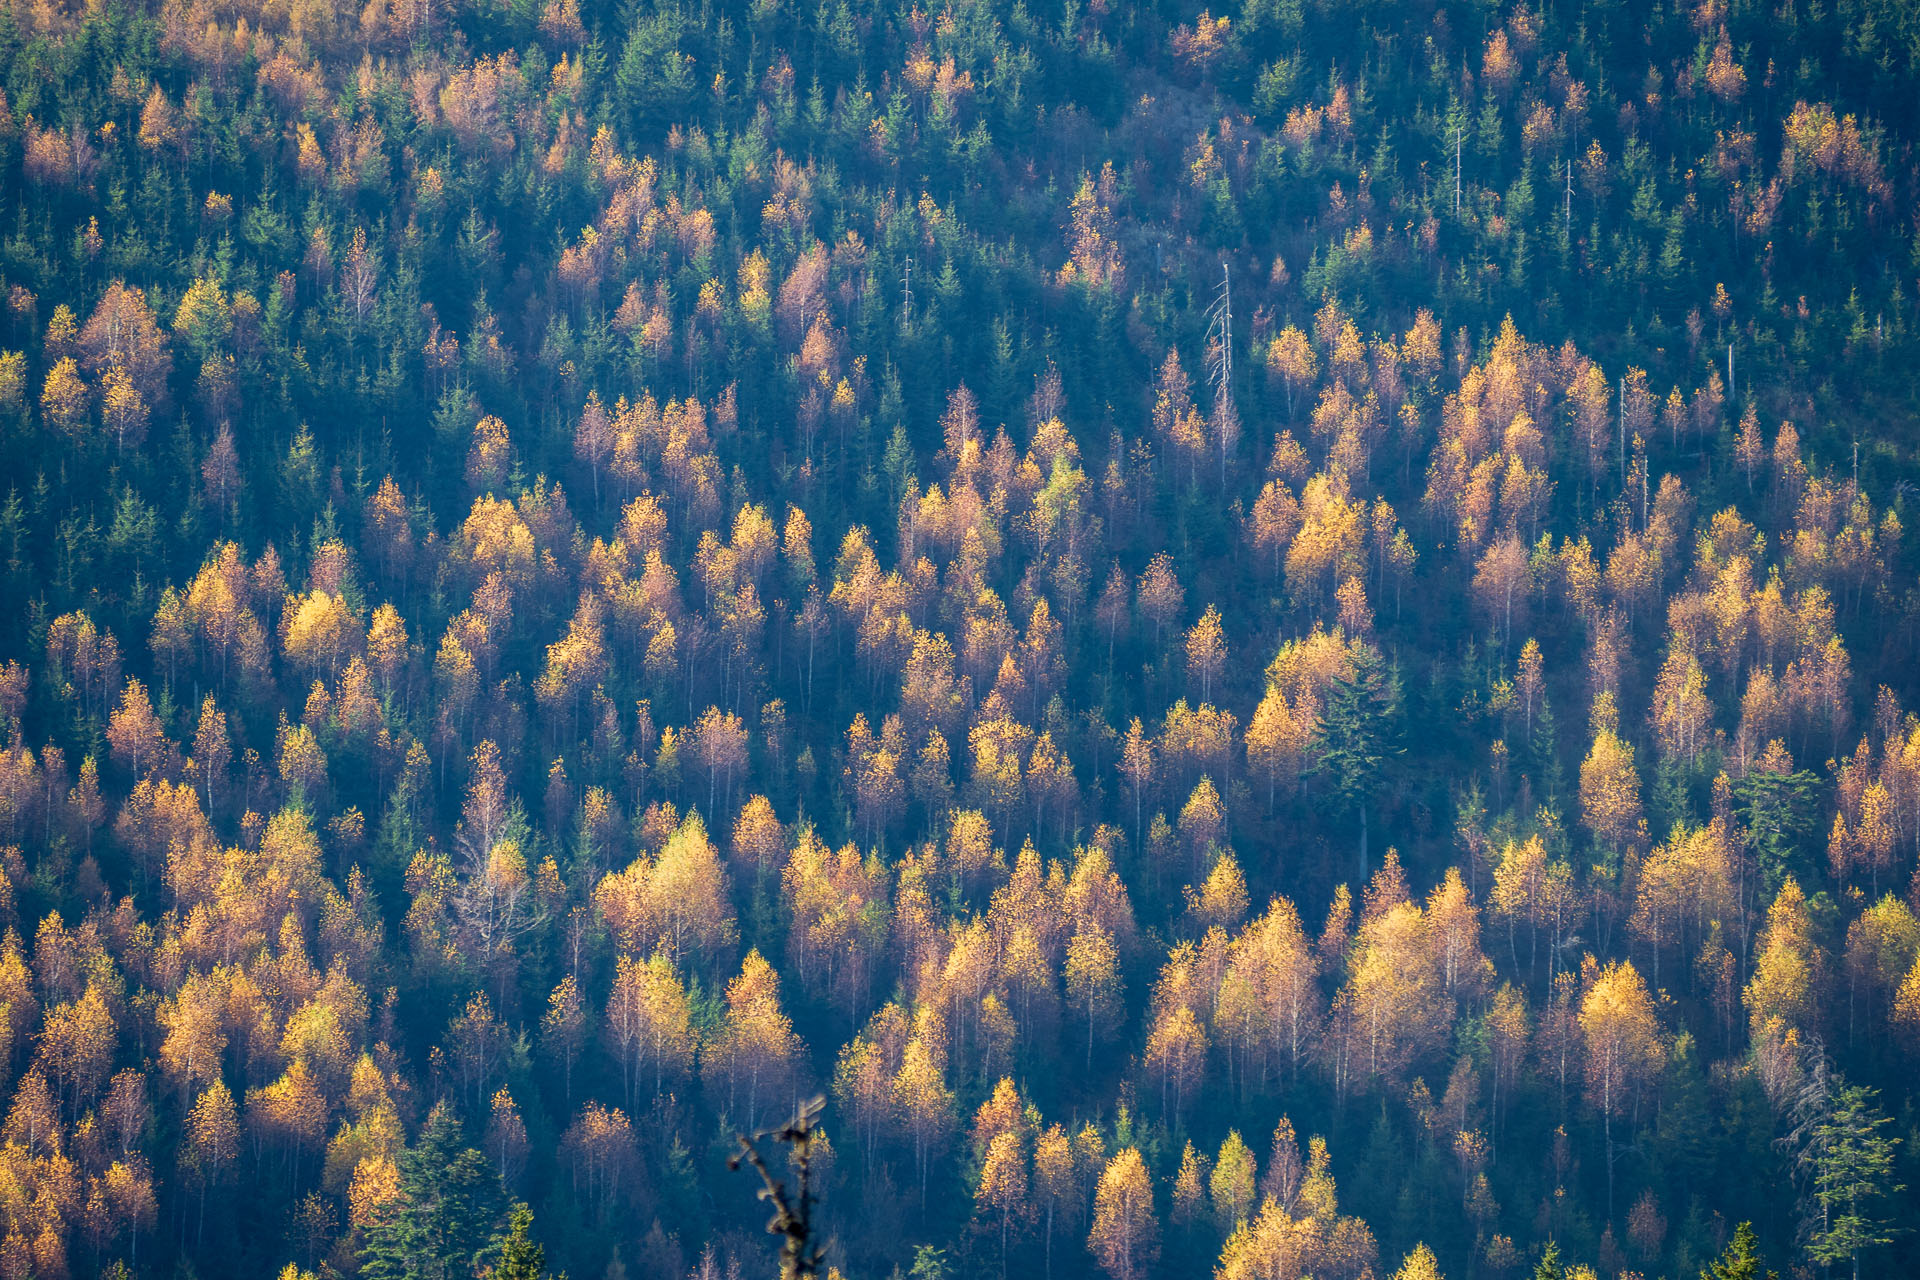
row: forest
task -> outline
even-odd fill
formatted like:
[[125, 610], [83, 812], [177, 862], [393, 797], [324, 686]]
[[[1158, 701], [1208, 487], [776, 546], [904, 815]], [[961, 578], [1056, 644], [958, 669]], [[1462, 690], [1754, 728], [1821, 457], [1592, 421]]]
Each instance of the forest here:
[[[1223, 0], [582, 0], [578, 0], [4, 0], [0, 42], [0, 1280], [1055, 1280], [1855, 1280], [1920, 1273], [1920, 557], [1903, 532], [1920, 490], [1920, 8], [1906, 0]], [[805, 1220], [783, 1254], [759, 1172]]]

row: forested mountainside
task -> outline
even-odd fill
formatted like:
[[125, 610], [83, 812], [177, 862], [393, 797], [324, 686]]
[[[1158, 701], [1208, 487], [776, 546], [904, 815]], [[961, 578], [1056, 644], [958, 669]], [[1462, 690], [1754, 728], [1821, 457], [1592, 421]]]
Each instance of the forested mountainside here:
[[810, 1238], [835, 1276], [1453, 1280], [1894, 1276], [1920, 1270], [1920, 680], [1917, 562], [1920, 10], [1905, 0], [1406, 0], [1137, 0], [621, 0], [8, 0], [0, 38], [0, 1279], [671, 1280], [774, 1276], [781, 1266], [735, 1142], [823, 1094]]

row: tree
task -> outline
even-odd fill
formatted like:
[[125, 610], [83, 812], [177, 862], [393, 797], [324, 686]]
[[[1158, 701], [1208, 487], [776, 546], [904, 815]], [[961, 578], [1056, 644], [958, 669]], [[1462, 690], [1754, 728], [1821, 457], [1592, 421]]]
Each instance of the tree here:
[[204, 794], [206, 810], [209, 815], [214, 814], [219, 787], [224, 785], [226, 772], [233, 758], [225, 714], [219, 709], [211, 693], [203, 701], [194, 740], [194, 766]]
[[466, 456], [464, 473], [469, 491], [476, 497], [489, 494], [503, 486], [513, 458], [513, 445], [506, 425], [498, 416], [486, 415], [473, 428], [470, 446]]
[[111, 1067], [118, 1036], [112, 1010], [98, 982], [90, 982], [79, 999], [48, 1008], [40, 1038], [38, 1061], [44, 1065], [57, 1088], [65, 1092], [73, 1115], [83, 1112], [105, 1082]]
[[1144, 802], [1155, 781], [1157, 766], [1151, 738], [1145, 732], [1141, 720], [1137, 717], [1132, 720], [1125, 738], [1119, 767], [1127, 782], [1129, 792], [1133, 799], [1135, 822], [1135, 844], [1139, 844]]
[[499, 1261], [493, 1273], [497, 1280], [547, 1280], [544, 1249], [530, 1237], [533, 1214], [525, 1203], [517, 1203], [510, 1209], [508, 1234], [498, 1247]]
[[497, 1258], [502, 1211], [498, 1178], [481, 1151], [466, 1145], [462, 1128], [450, 1107], [443, 1102], [434, 1107], [414, 1144], [399, 1158], [400, 1182], [398, 1198], [383, 1207], [367, 1227], [359, 1255], [363, 1274], [374, 1280], [465, 1280]]
[[1171, 1186], [1170, 1222], [1179, 1227], [1192, 1229], [1204, 1206], [1206, 1192], [1207, 1159], [1198, 1153], [1190, 1140], [1184, 1144], [1179, 1165]]
[[1814, 869], [1802, 853], [1817, 822], [1819, 777], [1809, 770], [1795, 770], [1783, 743], [1775, 739], [1768, 745], [1757, 764], [1732, 784], [1732, 796], [1758, 867], [1763, 891], [1774, 895], [1789, 876], [1804, 877]]
[[588, 1024], [584, 1002], [573, 975], [565, 975], [550, 994], [547, 1011], [541, 1022], [541, 1047], [549, 1055], [559, 1061], [562, 1070], [563, 1092], [570, 1107], [573, 1068], [586, 1039]]
[[1450, 997], [1459, 998], [1477, 995], [1490, 985], [1492, 966], [1482, 951], [1479, 911], [1457, 868], [1449, 867], [1440, 884], [1429, 896], [1426, 906], [1428, 933], [1444, 991]]
[[1090, 1251], [1113, 1280], [1133, 1280], [1151, 1274], [1158, 1255], [1158, 1225], [1150, 1180], [1138, 1148], [1126, 1147], [1114, 1155], [1102, 1172], [1095, 1198], [1094, 1218], [1088, 1241]]
[[45, 418], [55, 429], [75, 443], [82, 441], [86, 430], [90, 393], [73, 357], [68, 357], [59, 361], [48, 372], [43, 383], [40, 401]]
[[1440, 1042], [1453, 1012], [1429, 937], [1432, 925], [1418, 905], [1410, 900], [1396, 854], [1391, 851], [1369, 886], [1360, 927], [1347, 964], [1348, 977], [1334, 1008], [1333, 1026], [1339, 1047], [1335, 1084], [1344, 1089], [1347, 1078], [1398, 1080], [1413, 1061]]
[[1112, 937], [1098, 923], [1088, 923], [1078, 929], [1068, 944], [1064, 973], [1068, 1001], [1086, 1024], [1086, 1068], [1090, 1073], [1094, 1046], [1102, 1030], [1112, 1030], [1120, 1007], [1122, 988], [1117, 952]]
[[1226, 663], [1227, 651], [1219, 610], [1210, 603], [1203, 616], [1189, 631], [1186, 638], [1186, 662], [1189, 681], [1198, 683], [1200, 699], [1204, 702], [1211, 701], [1212, 681]]
[[944, 1081], [944, 1064], [924, 1037], [915, 1035], [907, 1044], [892, 1086], [895, 1107], [913, 1141], [921, 1203], [923, 1211], [933, 1156], [944, 1147], [954, 1125], [954, 1098]]
[[748, 735], [743, 721], [735, 714], [710, 707], [702, 715], [694, 730], [695, 753], [708, 777], [709, 785], [707, 812], [709, 822], [717, 822], [716, 799], [724, 793], [731, 808], [734, 780], [747, 766]]
[[136, 779], [177, 772], [177, 752], [154, 711], [145, 686], [137, 679], [129, 679], [120, 704], [110, 720], [107, 733], [114, 763]]
[[588, 399], [576, 424], [574, 435], [574, 450], [576, 458], [588, 464], [592, 479], [595, 504], [600, 502], [600, 474], [614, 449], [614, 436], [611, 420], [596, 391], [589, 391]]
[[1706, 746], [1713, 708], [1706, 691], [1706, 674], [1695, 655], [1676, 641], [1656, 680], [1649, 716], [1662, 755], [1670, 760], [1681, 760], [1691, 767]]
[[1405, 1258], [1400, 1268], [1394, 1273], [1393, 1280], [1443, 1280], [1436, 1257], [1431, 1249], [1423, 1243], [1419, 1243]]
[[1293, 418], [1296, 392], [1310, 386], [1317, 372], [1316, 360], [1310, 341], [1299, 328], [1289, 325], [1267, 345], [1266, 362], [1269, 373], [1282, 381], [1286, 395], [1288, 417]]
[[780, 1003], [778, 974], [755, 949], [745, 957], [740, 974], [729, 983], [725, 994], [726, 1010], [718, 1030], [703, 1055], [702, 1069], [709, 1086], [726, 1097], [729, 1112], [742, 1116], [750, 1128], [758, 1124], [768, 1106], [777, 1106], [791, 1091], [792, 1079], [802, 1054], [802, 1045]]
[[[1517, 665], [1515, 688], [1522, 705], [1526, 740], [1531, 744], [1534, 739], [1534, 716], [1545, 709], [1545, 686], [1543, 654], [1536, 640], [1530, 636], [1523, 646]], [[1543, 755], [1551, 756], [1551, 743]]]
[[1581, 1004], [1578, 1021], [1585, 1040], [1588, 1101], [1602, 1110], [1609, 1190], [1608, 1214], [1612, 1217], [1612, 1176], [1615, 1157], [1612, 1124], [1615, 1113], [1627, 1105], [1640, 1088], [1657, 1076], [1665, 1058], [1651, 998], [1637, 970], [1627, 961], [1608, 965], [1594, 980]]
[[1404, 750], [1398, 745], [1399, 689], [1397, 676], [1387, 669], [1376, 648], [1362, 643], [1351, 648], [1352, 672], [1336, 677], [1329, 690], [1312, 747], [1313, 770], [1327, 777], [1340, 812], [1358, 814], [1358, 875], [1363, 881], [1368, 875], [1368, 817], [1386, 760]]
[[1249, 771], [1266, 780], [1270, 813], [1283, 787], [1291, 794], [1308, 765], [1317, 723], [1308, 699], [1299, 707], [1292, 705], [1280, 690], [1269, 687], [1248, 724], [1244, 735]]
[[110, 284], [76, 338], [76, 346], [87, 372], [97, 377], [113, 366], [123, 367], [146, 402], [160, 409], [168, 405], [168, 379], [172, 370], [166, 339], [142, 292], [117, 279]]
[[560, 1152], [570, 1170], [573, 1192], [590, 1210], [590, 1221], [604, 1225], [624, 1194], [629, 1195], [640, 1154], [632, 1123], [624, 1111], [589, 1101], [560, 1140]]
[[1743, 1221], [1736, 1227], [1733, 1237], [1719, 1256], [1702, 1269], [1700, 1280], [1777, 1280], [1777, 1274], [1771, 1270], [1762, 1271], [1762, 1261], [1757, 1248], [1757, 1239], [1751, 1221]]
[[1845, 1084], [1837, 1079], [1828, 1118], [1814, 1128], [1810, 1146], [1801, 1159], [1812, 1161], [1812, 1190], [1820, 1210], [1820, 1222], [1808, 1242], [1808, 1256], [1823, 1269], [1843, 1260], [1850, 1262], [1854, 1280], [1860, 1276], [1860, 1254], [1867, 1249], [1890, 1243], [1897, 1231], [1891, 1220], [1874, 1216], [1875, 1203], [1905, 1189], [1893, 1182], [1895, 1150], [1901, 1139], [1880, 1131], [1892, 1121], [1873, 1103], [1878, 1092], [1865, 1086]]
[[1753, 1039], [1760, 1042], [1770, 1026], [1800, 1036], [1803, 1042], [1817, 1037], [1826, 1024], [1826, 1012], [1821, 1003], [1828, 986], [1828, 956], [1818, 944], [1807, 898], [1797, 881], [1789, 877], [1770, 905], [1757, 947], [1752, 974], [1743, 993]]
[[1255, 1204], [1256, 1176], [1255, 1158], [1236, 1129], [1224, 1140], [1214, 1164], [1209, 1186], [1216, 1219], [1223, 1235], [1231, 1233], [1248, 1220]]
[[477, 1107], [481, 1099], [486, 1097], [494, 1074], [505, 1056], [508, 1034], [504, 1025], [494, 1014], [485, 993], [476, 993], [468, 1001], [462, 1013], [450, 1022], [447, 1034], [447, 1056], [471, 1106]]
[[[1318, 984], [1318, 964], [1293, 902], [1277, 896], [1265, 914], [1249, 926], [1234, 943], [1228, 971], [1229, 984], [1223, 984], [1223, 1005], [1229, 991], [1244, 991], [1254, 1007], [1246, 1018], [1227, 1020], [1225, 1035], [1230, 1046], [1236, 1041], [1256, 1040], [1263, 1081], [1274, 1059], [1285, 1061], [1289, 1080], [1294, 1082], [1316, 1036], [1326, 1009]], [[1249, 1067], [1242, 1062], [1243, 1077]]]
[[160, 1046], [161, 1066], [166, 1076], [181, 1090], [183, 1104], [194, 1088], [206, 1085], [207, 1091], [195, 1105], [217, 1105], [206, 1101], [209, 1095], [225, 1098], [224, 1106], [231, 1111], [233, 1102], [219, 1078], [220, 1058], [228, 1043], [222, 1026], [226, 997], [214, 980], [196, 975], [189, 978], [171, 1000], [160, 1006], [157, 1020], [164, 1035]]
[[491, 1157], [504, 1187], [511, 1188], [518, 1182], [525, 1168], [530, 1145], [523, 1118], [508, 1088], [502, 1087], [495, 1092], [491, 1100], [489, 1120], [484, 1135], [485, 1149]]
[[127, 451], [138, 448], [145, 440], [150, 419], [150, 408], [124, 369], [117, 365], [109, 368], [103, 377], [101, 387], [102, 416], [117, 453], [124, 455]]
[[282, 617], [281, 640], [284, 657], [312, 678], [335, 676], [347, 659], [364, 642], [364, 633], [359, 620], [342, 596], [323, 590], [316, 590], [290, 600]]
[[1208, 1039], [1193, 1010], [1182, 1002], [1165, 1006], [1154, 1020], [1147, 1044], [1145, 1066], [1160, 1079], [1162, 1108], [1175, 1126], [1179, 1123], [1189, 1094], [1197, 1090], [1203, 1077], [1208, 1049]]
[[182, 296], [173, 321], [173, 331], [202, 362], [208, 359], [231, 337], [233, 325], [230, 300], [217, 279], [200, 277], [193, 282]]
[[1580, 797], [1583, 821], [1597, 840], [1619, 852], [1642, 838], [1645, 825], [1640, 802], [1640, 785], [1632, 747], [1623, 741], [1611, 727], [1603, 726], [1597, 732], [1590, 752], [1580, 770]]
[[1015, 1222], [1025, 1218], [1028, 1208], [1028, 1183], [1025, 1158], [1020, 1133], [1003, 1132], [994, 1136], [985, 1156], [975, 1197], [978, 1211], [998, 1216], [1003, 1276], [1005, 1272], [1009, 1238]]
[[236, 1106], [231, 1092], [222, 1080], [216, 1078], [193, 1105], [187, 1120], [187, 1145], [182, 1154], [182, 1163], [190, 1171], [190, 1181], [198, 1191], [197, 1232], [204, 1230], [207, 1192], [211, 1187], [224, 1186], [239, 1156], [241, 1133]]
[[1071, 1215], [1070, 1221], [1075, 1220], [1084, 1207], [1083, 1193], [1079, 1188], [1071, 1141], [1063, 1127], [1055, 1123], [1035, 1137], [1032, 1190], [1044, 1211], [1045, 1257], [1046, 1274], [1050, 1276], [1052, 1235], [1055, 1215], [1064, 1211]]
[[1174, 572], [1172, 558], [1163, 551], [1154, 557], [1140, 577], [1136, 592], [1137, 605], [1142, 616], [1152, 624], [1155, 650], [1161, 648], [1167, 628], [1176, 621], [1184, 606], [1185, 592]]
[[751, 880], [762, 885], [777, 871], [787, 852], [787, 834], [768, 799], [763, 795], [752, 795], [735, 818], [730, 845], [731, 858], [739, 872], [752, 871]]
[[657, 1097], [668, 1082], [684, 1078], [691, 1068], [694, 1056], [694, 1037], [687, 995], [673, 966], [664, 954], [657, 953], [643, 964], [626, 955], [620, 956], [606, 1014], [608, 1040], [620, 1062], [628, 1107], [635, 1106], [641, 1077], [651, 1071], [653, 1093]]
[[1247, 518], [1246, 535], [1251, 546], [1269, 565], [1269, 573], [1277, 585], [1285, 553], [1300, 528], [1301, 518], [1299, 504], [1292, 491], [1283, 481], [1276, 479], [1267, 482], [1256, 499]]
[[1503, 654], [1511, 640], [1516, 619], [1524, 624], [1533, 584], [1531, 564], [1526, 548], [1517, 535], [1510, 533], [1489, 545], [1478, 561], [1472, 584], [1472, 590], [1481, 613], [1489, 622], [1490, 630], [1498, 636]]
[[[668, 835], [657, 859], [638, 858], [623, 871], [604, 876], [594, 892], [594, 900], [620, 947], [633, 954], [647, 954], [660, 949], [676, 966], [694, 952], [712, 965], [726, 956], [737, 937], [725, 870], [699, 816], [691, 811]], [[673, 815], [670, 805], [660, 813], [671, 823]]]
[[124, 1235], [129, 1242], [129, 1264], [137, 1267], [139, 1238], [143, 1232], [150, 1230], [157, 1218], [157, 1203], [154, 1196], [153, 1179], [143, 1157], [133, 1156], [127, 1160], [114, 1160], [102, 1176], [92, 1179], [85, 1214], [89, 1231], [97, 1249], [103, 1249]]
[[1653, 956], [1653, 983], [1659, 986], [1662, 954], [1669, 948], [1678, 947], [1684, 961], [1690, 934], [1705, 931], [1706, 921], [1733, 918], [1735, 913], [1733, 861], [1724, 847], [1728, 836], [1723, 822], [1713, 826], [1688, 829], [1676, 823], [1671, 840], [1656, 848], [1641, 864], [1630, 930], [1647, 944]]

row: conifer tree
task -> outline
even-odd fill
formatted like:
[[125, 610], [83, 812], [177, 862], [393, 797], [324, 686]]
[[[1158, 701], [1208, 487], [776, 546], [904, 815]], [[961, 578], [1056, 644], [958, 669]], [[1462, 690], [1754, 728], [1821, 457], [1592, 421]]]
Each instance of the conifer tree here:
[[1736, 1227], [1733, 1237], [1719, 1256], [1711, 1261], [1701, 1272], [1701, 1280], [1777, 1280], [1777, 1273], [1769, 1269], [1764, 1271], [1752, 1222], [1743, 1221]]
[[1329, 690], [1312, 750], [1315, 771], [1328, 778], [1339, 811], [1358, 817], [1358, 878], [1367, 878], [1369, 817], [1386, 760], [1401, 753], [1397, 737], [1400, 707], [1398, 680], [1372, 645], [1360, 644], [1352, 648], [1352, 673], [1336, 677]]
[[1880, 1202], [1905, 1188], [1895, 1182], [1894, 1158], [1900, 1138], [1881, 1131], [1892, 1122], [1875, 1104], [1876, 1090], [1836, 1080], [1837, 1087], [1827, 1120], [1815, 1126], [1806, 1156], [1812, 1163], [1812, 1191], [1820, 1211], [1819, 1223], [1808, 1242], [1808, 1257], [1823, 1268], [1839, 1263], [1850, 1263], [1853, 1280], [1859, 1280], [1861, 1252], [1890, 1243], [1899, 1229], [1892, 1220], [1880, 1215]]
[[531, 1238], [532, 1212], [524, 1203], [517, 1203], [510, 1210], [508, 1234], [499, 1247], [499, 1262], [492, 1274], [500, 1280], [548, 1280], [545, 1262], [545, 1249]]
[[443, 1102], [434, 1106], [415, 1142], [400, 1158], [398, 1196], [381, 1210], [367, 1228], [360, 1254], [362, 1273], [372, 1280], [464, 1280], [493, 1262], [501, 1246], [497, 1234], [503, 1210], [498, 1179], [483, 1153], [466, 1144], [464, 1132], [450, 1106]]

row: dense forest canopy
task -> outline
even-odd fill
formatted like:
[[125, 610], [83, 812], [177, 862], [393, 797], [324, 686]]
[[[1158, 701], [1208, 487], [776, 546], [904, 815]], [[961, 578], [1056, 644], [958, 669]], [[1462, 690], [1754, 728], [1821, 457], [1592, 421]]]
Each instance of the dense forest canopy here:
[[779, 1269], [735, 1141], [824, 1094], [810, 1225], [834, 1275], [1386, 1280], [1901, 1275], [1920, 1267], [1920, 690], [1920, 596], [1911, 541], [1920, 416], [1920, 9], [1905, 0], [1407, 0], [1136, 0], [700, 0], [8, 0], [0, 45], [0, 1280], [281, 1275], [283, 1280], [713, 1280]]

